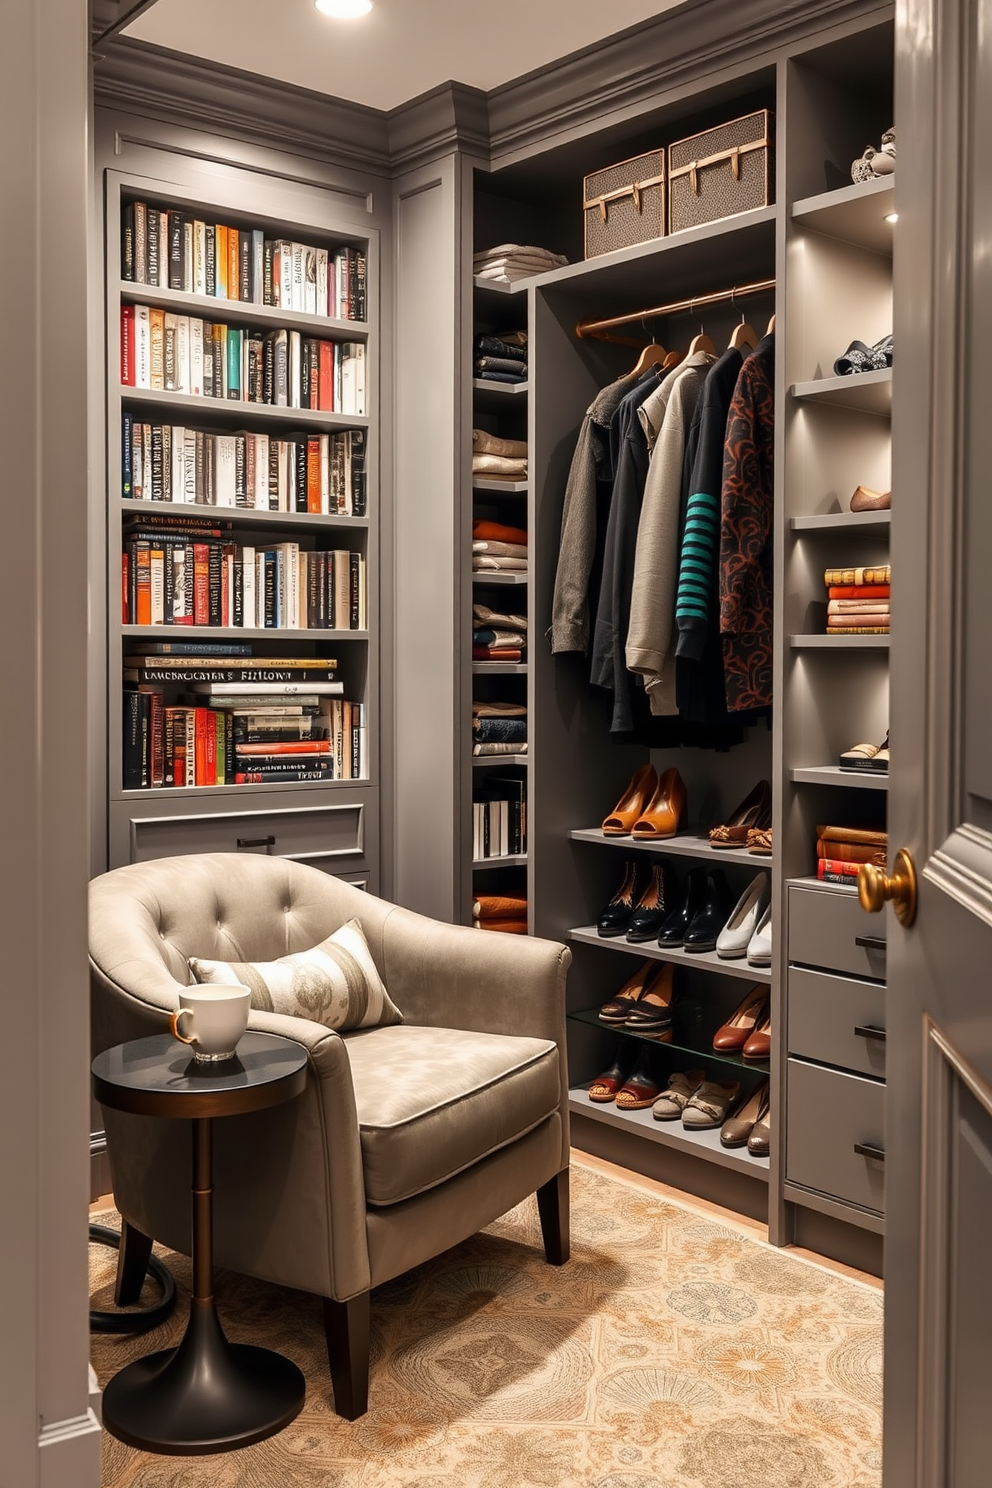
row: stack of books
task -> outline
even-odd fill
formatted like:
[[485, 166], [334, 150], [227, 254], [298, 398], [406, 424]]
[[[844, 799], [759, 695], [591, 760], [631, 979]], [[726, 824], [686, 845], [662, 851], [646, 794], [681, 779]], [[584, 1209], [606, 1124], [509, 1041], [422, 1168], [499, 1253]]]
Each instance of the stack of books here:
[[120, 339], [121, 385], [138, 390], [168, 391], [224, 400], [362, 416], [366, 413], [366, 378], [365, 347], [362, 342], [341, 342], [304, 337], [299, 331], [282, 329], [267, 331], [217, 323], [140, 304], [121, 306]]
[[260, 541], [256, 547], [234, 541], [231, 523], [212, 525], [193, 518], [153, 518], [137, 517], [125, 526], [122, 559], [122, 624], [143, 626], [190, 625], [245, 628], [366, 630], [368, 622], [365, 555], [348, 549], [322, 550], [291, 542]]
[[329, 249], [265, 236], [263, 231], [206, 222], [186, 212], [136, 201], [123, 206], [121, 279], [186, 293], [275, 307], [311, 315], [365, 321], [367, 313], [367, 257], [363, 249], [344, 246]]
[[122, 416], [122, 497], [130, 499], [294, 512], [364, 516], [367, 508], [366, 430], [351, 430], [330, 434], [301, 433], [280, 439], [249, 431], [214, 433], [198, 428], [146, 422], [128, 412]]
[[345, 701], [334, 658], [253, 658], [249, 647], [163, 644], [125, 658], [123, 706], [123, 783], [124, 789], [317, 782], [368, 777], [364, 705]]
[[855, 886], [861, 865], [867, 862], [885, 868], [887, 851], [887, 830], [877, 827], [867, 828], [826, 825], [817, 827], [817, 877], [824, 882]]
[[890, 630], [890, 601], [891, 565], [886, 564], [869, 567], [829, 568], [823, 574], [828, 596], [826, 633], [839, 635], [874, 634], [888, 634]]
[[475, 787], [473, 798], [473, 856], [475, 860], [494, 859], [520, 855], [526, 853], [526, 817], [525, 784], [523, 779], [490, 777]]

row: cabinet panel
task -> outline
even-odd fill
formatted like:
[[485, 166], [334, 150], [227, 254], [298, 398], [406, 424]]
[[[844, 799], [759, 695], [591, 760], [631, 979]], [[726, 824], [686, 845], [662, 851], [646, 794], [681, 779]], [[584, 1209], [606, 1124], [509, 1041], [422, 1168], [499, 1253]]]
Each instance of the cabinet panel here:
[[884, 1084], [841, 1071], [824, 1069], [790, 1057], [788, 1065], [786, 1180], [880, 1213], [884, 1212], [884, 1161], [855, 1147], [884, 1150]]
[[876, 1077], [885, 1077], [885, 988], [880, 985], [792, 966], [788, 974], [788, 1045], [789, 1053]]
[[790, 961], [846, 973], [852, 976], [883, 980], [886, 974], [884, 936], [879, 935], [880, 924], [865, 915], [856, 896], [845, 890], [808, 889], [791, 885], [788, 895], [788, 956]]
[[364, 867], [367, 841], [372, 835], [368, 797], [356, 796], [343, 800], [336, 794], [333, 803], [221, 813], [197, 814], [182, 812], [167, 814], [160, 809], [140, 815], [123, 807], [116, 827], [116, 863], [145, 861], [166, 856], [207, 852], [244, 851], [289, 857], [338, 872]]

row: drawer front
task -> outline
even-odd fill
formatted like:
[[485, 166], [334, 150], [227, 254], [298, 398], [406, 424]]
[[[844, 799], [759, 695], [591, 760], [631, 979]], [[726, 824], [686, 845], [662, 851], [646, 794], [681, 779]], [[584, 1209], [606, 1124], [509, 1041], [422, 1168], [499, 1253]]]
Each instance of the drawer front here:
[[844, 889], [812, 889], [790, 886], [788, 894], [788, 953], [789, 961], [883, 981], [886, 975], [884, 938], [885, 930], [884, 921], [879, 917], [870, 917], [862, 910], [856, 895]]
[[288, 857], [338, 873], [363, 867], [366, 854], [367, 822], [366, 802], [362, 799], [342, 800], [338, 798], [331, 803], [298, 808], [267, 809], [209, 814], [131, 815], [128, 822], [127, 861], [140, 862], [168, 856], [216, 852], [251, 852]]
[[792, 966], [788, 973], [788, 1046], [791, 1054], [837, 1066], [859, 1073], [879, 1077], [885, 1076], [885, 986]]
[[854, 1150], [858, 1144], [884, 1150], [884, 1085], [857, 1075], [820, 1068], [789, 1057], [788, 1063], [786, 1180], [879, 1213], [884, 1213], [884, 1161]]

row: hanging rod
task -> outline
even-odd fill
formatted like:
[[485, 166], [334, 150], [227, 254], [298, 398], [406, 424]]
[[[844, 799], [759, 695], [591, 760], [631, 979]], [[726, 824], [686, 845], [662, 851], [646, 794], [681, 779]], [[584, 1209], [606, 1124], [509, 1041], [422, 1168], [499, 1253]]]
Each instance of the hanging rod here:
[[771, 278], [733, 287], [729, 289], [696, 296], [643, 310], [605, 319], [578, 322], [574, 332], [579, 338], [609, 341], [627, 345], [640, 345], [627, 338], [611, 337], [608, 332], [614, 328], [660, 317], [724, 302], [733, 302], [746, 296], [766, 292], [775, 288], [776, 280]]

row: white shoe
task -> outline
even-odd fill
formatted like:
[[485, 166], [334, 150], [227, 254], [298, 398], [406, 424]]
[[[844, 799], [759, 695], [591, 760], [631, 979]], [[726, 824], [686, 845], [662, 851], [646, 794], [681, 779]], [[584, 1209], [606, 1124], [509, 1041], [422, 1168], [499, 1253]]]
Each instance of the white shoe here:
[[769, 875], [763, 871], [753, 879], [738, 902], [726, 924], [718, 936], [716, 948], [718, 956], [724, 959], [736, 959], [744, 956], [760, 919], [769, 885]]
[[772, 958], [772, 941], [771, 910], [770, 906], [765, 911], [754, 931], [747, 949], [747, 960], [749, 965], [757, 967], [770, 967]]

